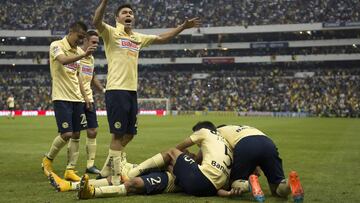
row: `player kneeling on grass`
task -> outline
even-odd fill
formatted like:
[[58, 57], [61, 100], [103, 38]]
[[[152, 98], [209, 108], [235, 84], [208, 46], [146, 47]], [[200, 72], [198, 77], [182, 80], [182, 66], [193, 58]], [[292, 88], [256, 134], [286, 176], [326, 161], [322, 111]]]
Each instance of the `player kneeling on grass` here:
[[230, 176], [230, 180], [232, 183], [232, 187], [236, 190], [240, 189], [241, 192], [245, 192], [252, 191], [253, 195], [257, 201], [261, 202], [265, 199], [258, 180], [258, 176], [252, 174], [258, 165], [264, 173], [268, 181], [271, 191], [273, 195], [286, 198], [291, 193], [292, 196], [295, 202], [302, 202], [304, 197], [304, 192], [299, 179], [297, 172], [293, 171], [289, 173], [289, 179], [285, 179], [281, 158], [280, 158], [276, 146], [271, 139], [258, 129], [248, 126], [226, 125], [222, 125], [217, 128], [217, 130], [229, 143], [233, 152], [234, 157], [233, 164]]

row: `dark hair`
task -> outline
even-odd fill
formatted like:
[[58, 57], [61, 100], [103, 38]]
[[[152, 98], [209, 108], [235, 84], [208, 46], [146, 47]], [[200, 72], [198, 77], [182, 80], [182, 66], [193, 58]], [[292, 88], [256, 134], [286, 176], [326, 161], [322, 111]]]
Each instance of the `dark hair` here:
[[85, 31], [86, 33], [88, 29], [86, 25], [86, 24], [81, 21], [77, 21], [77, 22], [71, 24], [70, 27], [70, 31], [77, 32], [79, 32], [81, 30]]
[[193, 126], [192, 131], [194, 132], [199, 130], [203, 128], [208, 129], [212, 131], [216, 131], [216, 127], [215, 126], [212, 122], [208, 121], [201, 121], [199, 122], [195, 125]]
[[222, 124], [218, 126], [216, 127], [218, 128], [220, 128], [228, 125], [225, 124]]
[[118, 12], [119, 13], [121, 9], [126, 8], [128, 8], [132, 10], [133, 12], [133, 9], [131, 5], [129, 4], [123, 4], [121, 5], [117, 8], [115, 12], [115, 16], [118, 16]]
[[87, 33], [87, 38], [91, 37], [92, 36], [99, 36], [99, 34], [94, 30], [88, 30]]

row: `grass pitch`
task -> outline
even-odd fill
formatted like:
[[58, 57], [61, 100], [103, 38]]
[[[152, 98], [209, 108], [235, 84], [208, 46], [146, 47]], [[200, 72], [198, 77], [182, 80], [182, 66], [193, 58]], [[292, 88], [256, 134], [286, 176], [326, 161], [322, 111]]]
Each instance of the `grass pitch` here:
[[[191, 133], [191, 127], [199, 120], [209, 120], [217, 124], [245, 124], [254, 126], [268, 134], [278, 146], [286, 174], [291, 170], [298, 170], [305, 192], [305, 202], [360, 202], [360, 119], [314, 118], [273, 118], [251, 117], [217, 116], [169, 116], [165, 117], [145, 116], [139, 116], [139, 133], [127, 147], [128, 161], [138, 163], [155, 154], [177, 144]], [[43, 154], [47, 152], [53, 139], [57, 133], [54, 117], [38, 117], [18, 118], [11, 120], [0, 116], [0, 171], [1, 177], [0, 182], [1, 188], [0, 202], [78, 202], [75, 192], [58, 193], [51, 187], [41, 170], [40, 165]], [[200, 198], [181, 194], [163, 194], [152, 196], [134, 196], [89, 200], [81, 202], [183, 202], [191, 203], [196, 202], [253, 202], [248, 194], [238, 198], [231, 199], [215, 197]], [[110, 139], [106, 117], [99, 117], [98, 149], [95, 163], [100, 168], [106, 158]], [[84, 172], [86, 163], [85, 154], [85, 132], [82, 132], [78, 170], [80, 175]], [[66, 148], [59, 153], [53, 164], [57, 173], [62, 175], [66, 162]], [[292, 202], [292, 198], [286, 199], [271, 197], [264, 176], [260, 178], [267, 202]]]

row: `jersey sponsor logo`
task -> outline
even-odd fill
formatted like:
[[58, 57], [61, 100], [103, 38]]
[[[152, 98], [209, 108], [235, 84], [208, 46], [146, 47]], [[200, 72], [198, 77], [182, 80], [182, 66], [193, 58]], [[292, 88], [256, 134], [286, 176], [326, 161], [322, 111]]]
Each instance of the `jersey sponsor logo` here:
[[67, 64], [63, 66], [66, 67], [68, 69], [73, 70], [71, 71], [76, 71], [79, 65], [77, 64], [79, 63], [69, 63], [71, 64]]
[[138, 52], [140, 49], [140, 45], [133, 42], [127, 39], [119, 39], [119, 44], [121, 48], [123, 48]]
[[90, 66], [84, 65], [82, 65], [82, 69], [80, 70], [82, 70], [82, 74], [88, 75], [92, 76], [93, 74], [93, 72], [94, 68]]
[[216, 168], [220, 170], [225, 174], [228, 176], [229, 176], [229, 173], [227, 167], [225, 167], [222, 165], [213, 160], [212, 162], [211, 160], [211, 165]]

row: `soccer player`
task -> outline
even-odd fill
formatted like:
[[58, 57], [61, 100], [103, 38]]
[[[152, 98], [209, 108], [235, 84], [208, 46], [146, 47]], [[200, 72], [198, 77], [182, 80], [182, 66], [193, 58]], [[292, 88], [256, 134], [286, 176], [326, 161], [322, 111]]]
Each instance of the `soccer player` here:
[[12, 118], [13, 119], [15, 118], [15, 114], [14, 110], [15, 106], [15, 100], [12, 94], [6, 99], [8, 100], [6, 100], [8, 107], [9, 112], [10, 110], [8, 117], [8, 119]]
[[[50, 69], [52, 80], [52, 99], [54, 106], [55, 117], [58, 128], [59, 135], [54, 138], [49, 151], [44, 157], [42, 161], [42, 167], [44, 173], [47, 177], [52, 170], [53, 172], [52, 162], [60, 150], [68, 143], [68, 164], [65, 171], [64, 178], [68, 180], [79, 181], [80, 177], [76, 175], [75, 170], [76, 161], [79, 153], [78, 145], [81, 128], [86, 127], [87, 122], [84, 110], [84, 104], [83, 102], [86, 95], [82, 95], [80, 89], [82, 85], [81, 77], [79, 75], [80, 69], [79, 60], [92, 54], [92, 52], [96, 49], [96, 45], [90, 45], [84, 53], [79, 46], [86, 36], [87, 26], [82, 22], [76, 22], [70, 25], [69, 33], [63, 39], [52, 42], [50, 46]], [[89, 106], [89, 101], [86, 101], [86, 105]]]
[[298, 174], [294, 171], [290, 172], [289, 179], [285, 179], [282, 163], [282, 161], [277, 150], [277, 148], [271, 139], [258, 129], [249, 126], [227, 125], [222, 125], [217, 128], [218, 132], [228, 141], [234, 154], [234, 158], [230, 178], [233, 188], [240, 188], [242, 192], [248, 192], [250, 187], [252, 188], [252, 192], [256, 200], [260, 202], [264, 201], [264, 195], [261, 189], [257, 175], [252, 175], [257, 166], [259, 166], [267, 178], [272, 194], [281, 197], [286, 197], [291, 193], [295, 202], [301, 202], [304, 196], [304, 192], [299, 179]]
[[[81, 71], [81, 75], [84, 89], [82, 94], [86, 96], [85, 101], [91, 105], [85, 108], [85, 112], [87, 123], [87, 135], [86, 144], [87, 160], [87, 164], [86, 173], [100, 174], [100, 170], [94, 165], [94, 163], [96, 152], [96, 140], [98, 124], [97, 119], [96, 110], [93, 98], [93, 92], [91, 88], [92, 83], [100, 92], [105, 92], [105, 90], [99, 81], [94, 74], [94, 70], [95, 66], [94, 57], [91, 55], [85, 57], [80, 60]], [[81, 47], [82, 51], [86, 51], [88, 47], [93, 46], [98, 46], [99, 42], [99, 37], [97, 32], [93, 30], [89, 30], [86, 37]]]
[[94, 15], [93, 22], [104, 42], [105, 48], [105, 52], [108, 63], [108, 71], [105, 97], [108, 120], [110, 131], [112, 138], [107, 159], [101, 172], [102, 178], [111, 175], [115, 176], [112, 184], [119, 185], [122, 167], [126, 162], [126, 156], [123, 151], [126, 146], [133, 138], [137, 131], [137, 120], [138, 106], [137, 102], [138, 60], [139, 50], [154, 43], [165, 43], [186, 29], [199, 26], [200, 22], [198, 18], [187, 20], [182, 24], [175, 28], [165, 33], [158, 35], [147, 35], [134, 32], [132, 28], [135, 21], [134, 15], [134, 11], [131, 5], [127, 4], [122, 5], [117, 8], [115, 13], [116, 27], [113, 27], [103, 22], [103, 17], [108, 0], [102, 0]]

